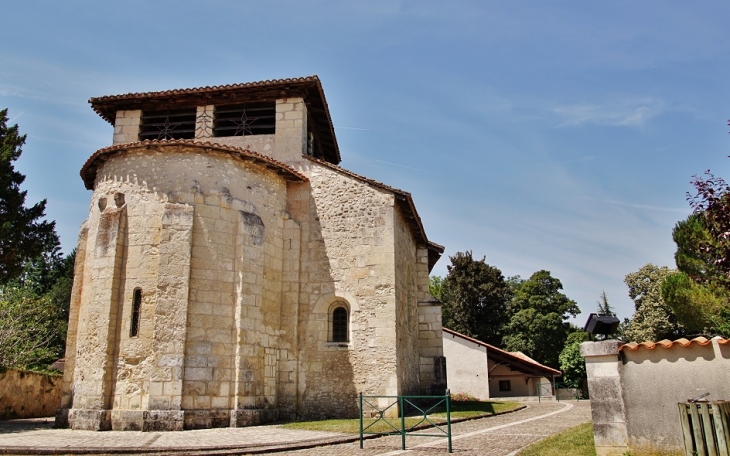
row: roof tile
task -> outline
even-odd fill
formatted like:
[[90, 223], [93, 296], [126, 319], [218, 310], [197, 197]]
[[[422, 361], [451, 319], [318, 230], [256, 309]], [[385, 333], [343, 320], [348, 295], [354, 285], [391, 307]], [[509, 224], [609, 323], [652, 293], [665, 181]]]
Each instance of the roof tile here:
[[132, 149], [145, 148], [160, 147], [183, 146], [213, 149], [219, 152], [227, 153], [242, 159], [263, 163], [272, 167], [277, 168], [286, 179], [298, 181], [308, 181], [308, 178], [289, 166], [272, 158], [249, 150], [220, 144], [188, 139], [178, 139], [176, 140], [148, 140], [130, 143], [126, 143], [118, 144], [97, 150], [84, 164], [80, 171], [81, 178], [84, 182], [87, 189], [92, 190], [96, 174], [95, 162], [105, 155]]
[[[647, 349], [652, 350], [658, 347], [669, 349], [675, 346], [682, 347], [689, 347], [693, 344], [697, 344], [701, 346], [705, 346], [711, 343], [712, 340], [701, 336], [689, 340], [685, 338], [681, 338], [673, 341], [666, 339], [656, 342], [647, 341], [639, 343], [633, 342], [624, 344], [619, 347], [619, 351], [626, 349], [627, 350], [635, 351], [642, 347]], [[729, 341], [721, 337], [715, 337], [714, 340], [723, 345], [728, 343]]]

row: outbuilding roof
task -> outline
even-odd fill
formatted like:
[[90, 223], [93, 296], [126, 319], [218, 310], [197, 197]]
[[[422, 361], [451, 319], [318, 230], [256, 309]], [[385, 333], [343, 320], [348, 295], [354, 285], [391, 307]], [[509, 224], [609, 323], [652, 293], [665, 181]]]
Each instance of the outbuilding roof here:
[[541, 377], [557, 377], [562, 375], [561, 371], [549, 367], [541, 364], [520, 352], [508, 352], [492, 345], [470, 337], [445, 327], [442, 330], [453, 337], [458, 337], [486, 348], [487, 358], [496, 362], [507, 365], [512, 369]]
[[180, 139], [176, 140], [147, 140], [139, 142], [119, 144], [97, 150], [84, 164], [79, 172], [87, 190], [93, 190], [97, 169], [110, 155], [117, 153], [138, 149], [154, 149], [161, 150], [175, 148], [190, 147], [225, 153], [242, 160], [262, 165], [272, 170], [288, 181], [308, 181], [307, 177], [285, 164], [269, 157], [246, 149], [195, 140]]
[[117, 110], [157, 109], [174, 109], [208, 105], [263, 101], [272, 101], [278, 99], [299, 97], [303, 98], [311, 117], [311, 126], [317, 137], [317, 141], [326, 160], [335, 164], [340, 163], [341, 158], [327, 102], [318, 75], [305, 77], [270, 80], [253, 82], [151, 92], [133, 93], [95, 97], [88, 100], [92, 107], [103, 119], [113, 125]]
[[651, 350], [658, 348], [671, 349], [683, 348], [692, 346], [694, 344], [704, 346], [711, 344], [712, 340], [716, 340], [719, 344], [724, 345], [730, 343], [730, 340], [718, 336], [713, 339], [708, 339], [704, 337], [697, 337], [690, 340], [682, 338], [672, 341], [665, 339], [658, 342], [650, 342], [650, 341], [638, 343], [634, 342], [624, 344], [620, 346], [618, 350], [627, 350], [634, 351], [643, 348]]
[[403, 212], [407, 222], [410, 226], [412, 231], [421, 242], [427, 246], [428, 250], [429, 272], [444, 252], [445, 247], [428, 240], [421, 220], [416, 210], [412, 197], [410, 193], [357, 174], [341, 167], [310, 156], [304, 156], [306, 159], [336, 171], [354, 178], [360, 181], [391, 193], [394, 195], [396, 202]]

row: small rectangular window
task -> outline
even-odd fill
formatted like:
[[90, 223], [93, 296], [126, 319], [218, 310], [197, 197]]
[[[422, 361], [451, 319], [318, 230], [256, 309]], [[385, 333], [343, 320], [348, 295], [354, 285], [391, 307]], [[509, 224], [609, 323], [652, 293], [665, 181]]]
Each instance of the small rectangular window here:
[[196, 108], [192, 108], [157, 111], [144, 111], [140, 120], [139, 136], [139, 140], [193, 139], [195, 137], [196, 117]]
[[141, 289], [138, 288], [133, 291], [133, 303], [131, 319], [130, 332], [130, 337], [134, 337], [138, 336], [140, 323], [141, 310], [142, 294]]
[[215, 116], [213, 128], [213, 134], [217, 137], [275, 134], [276, 112], [276, 107], [275, 102], [257, 102], [234, 105], [215, 106]]
[[511, 390], [511, 381], [509, 380], [500, 380], [499, 383], [499, 391], [502, 392], [510, 392]]

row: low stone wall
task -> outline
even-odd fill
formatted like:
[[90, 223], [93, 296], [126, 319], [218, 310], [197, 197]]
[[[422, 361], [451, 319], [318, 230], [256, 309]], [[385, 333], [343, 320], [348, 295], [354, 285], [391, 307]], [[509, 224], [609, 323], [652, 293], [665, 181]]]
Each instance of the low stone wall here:
[[62, 381], [62, 376], [54, 376], [30, 372], [9, 370], [0, 373], [0, 420], [20, 418], [51, 417], [55, 415], [56, 410], [60, 405]]

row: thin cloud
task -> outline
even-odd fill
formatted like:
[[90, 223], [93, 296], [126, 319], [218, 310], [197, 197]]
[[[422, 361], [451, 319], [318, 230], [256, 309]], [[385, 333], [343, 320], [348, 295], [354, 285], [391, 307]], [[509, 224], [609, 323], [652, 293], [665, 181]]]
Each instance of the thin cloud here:
[[370, 129], [353, 127], [338, 126], [334, 126], [336, 130], [337, 129], [355, 130], [360, 131], [370, 131]]
[[621, 206], [645, 210], [650, 210], [654, 211], [665, 212], [678, 213], [686, 215], [689, 213], [687, 208], [680, 209], [680, 208], [665, 207], [649, 205], [644, 204], [628, 203], [619, 201], [611, 200], [602, 200], [606, 203]]
[[433, 174], [438, 174], [431, 171], [423, 169], [407, 166], [395, 163], [380, 160], [374, 159], [373, 160], [373, 161], [390, 165], [408, 169], [417, 171], [430, 173]]
[[23, 110], [18, 114], [8, 120], [7, 123], [11, 125], [17, 123], [17, 119], [18, 119], [27, 111]]
[[558, 127], [573, 127], [587, 125], [614, 126], [637, 128], [643, 126], [651, 119], [663, 113], [666, 109], [662, 101], [649, 98], [634, 100], [628, 100], [621, 102], [605, 104], [590, 104], [566, 106], [559, 106], [551, 110], [564, 120]]

